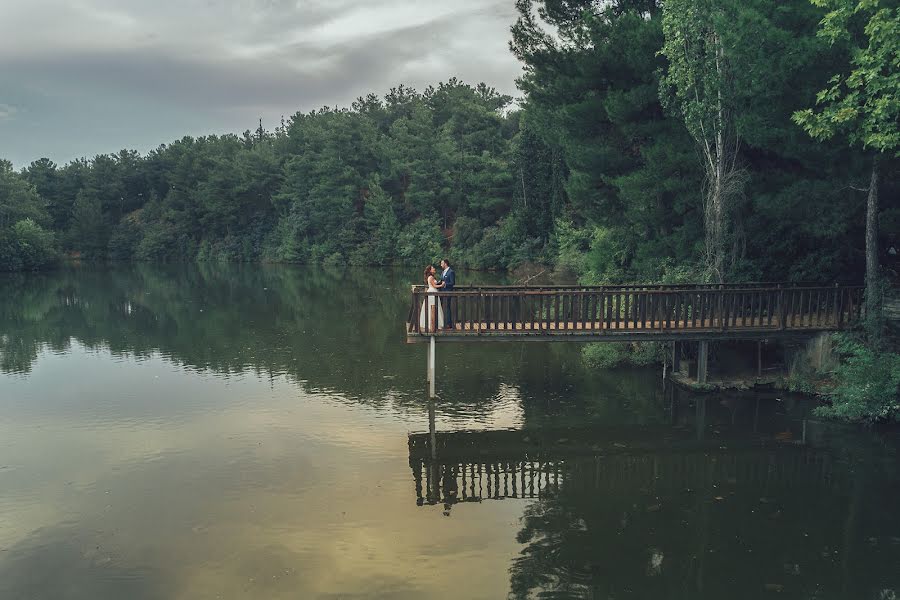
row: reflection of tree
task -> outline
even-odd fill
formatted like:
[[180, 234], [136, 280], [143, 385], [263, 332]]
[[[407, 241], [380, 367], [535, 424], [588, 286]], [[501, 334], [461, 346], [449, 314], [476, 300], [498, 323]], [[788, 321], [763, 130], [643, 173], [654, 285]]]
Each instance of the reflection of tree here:
[[[409, 301], [409, 282], [418, 280], [415, 274], [389, 270], [333, 271], [303, 267], [202, 263], [181, 265], [139, 265], [110, 268], [70, 268], [51, 273], [5, 276], [0, 279], [0, 370], [27, 373], [43, 347], [65, 352], [72, 339], [90, 348], [107, 348], [115, 355], [145, 357], [157, 352], [186, 367], [226, 374], [250, 372], [276, 376], [285, 374], [309, 389], [324, 390], [371, 402], [419, 402], [425, 365], [422, 347], [404, 344], [402, 329]], [[482, 400], [495, 395], [504, 381], [512, 382], [532, 365], [505, 348], [470, 347], [439, 350], [441, 372], [447, 375], [447, 385], [442, 386], [445, 407], [457, 406], [477, 416], [490, 408]], [[533, 350], [530, 361], [543, 362], [547, 356]]]
[[[525, 509], [517, 539], [524, 547], [510, 568], [512, 596], [518, 598], [760, 598], [768, 591], [785, 591], [792, 597], [877, 597], [880, 589], [896, 590], [900, 584], [894, 564], [900, 559], [900, 545], [885, 545], [885, 532], [900, 528], [900, 520], [884, 494], [898, 484], [897, 473], [861, 471], [860, 464], [872, 460], [871, 448], [854, 448], [854, 461], [836, 461], [814, 475], [815, 467], [801, 452], [799, 468], [791, 465], [801, 451], [793, 445], [784, 445], [785, 451], [755, 451], [759, 458], [746, 454], [747, 464], [722, 465], [723, 457], [701, 451], [682, 456], [665, 451], [644, 460], [684, 463], [676, 471], [685, 481], [665, 483], [666, 474], [640, 485], [629, 485], [626, 479], [614, 484], [600, 467], [633, 469], [625, 459], [618, 468], [613, 457], [570, 460], [559, 489], [548, 489]], [[861, 493], [860, 482], [877, 477], [879, 494]], [[780, 469], [788, 469], [787, 477], [772, 476]]]

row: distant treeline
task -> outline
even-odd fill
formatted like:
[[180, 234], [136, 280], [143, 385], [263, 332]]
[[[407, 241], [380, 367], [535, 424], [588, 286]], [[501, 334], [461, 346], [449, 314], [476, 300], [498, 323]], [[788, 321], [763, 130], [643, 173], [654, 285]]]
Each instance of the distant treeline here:
[[[888, 143], [867, 143], [861, 133], [872, 125], [848, 119], [827, 131], [827, 106], [815, 100], [836, 74], [853, 72], [860, 47], [872, 42], [864, 21], [880, 6], [859, 8], [844, 37], [822, 36], [820, 22], [827, 11], [804, 0], [688, 1], [655, 1], [521, 0], [510, 46], [525, 66], [519, 103], [483, 84], [472, 86], [453, 79], [420, 92], [400, 85], [384, 96], [360, 97], [350, 108], [298, 113], [277, 127], [236, 135], [184, 138], [143, 155], [131, 150], [58, 165], [41, 158], [19, 172], [0, 160], [0, 270], [34, 269], [51, 264], [61, 253], [93, 259], [154, 261], [211, 260], [349, 264], [424, 263], [447, 254], [463, 267], [503, 269], [534, 261], [576, 271], [588, 282], [673, 281], [717, 276], [734, 280], [860, 280], [865, 262], [866, 194], [878, 156], [881, 232], [900, 231], [896, 147], [890, 146], [891, 105], [886, 106]], [[711, 156], [705, 137], [719, 133], [728, 144]], [[854, 90], [852, 81], [824, 100], [838, 101]], [[679, 36], [707, 41], [680, 50]]]

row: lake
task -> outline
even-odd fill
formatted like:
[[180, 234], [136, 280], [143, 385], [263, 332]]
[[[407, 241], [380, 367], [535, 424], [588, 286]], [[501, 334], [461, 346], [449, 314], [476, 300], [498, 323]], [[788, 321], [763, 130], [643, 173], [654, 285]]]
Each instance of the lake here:
[[[428, 598], [836, 598], [895, 599], [900, 593], [900, 440], [897, 435], [817, 422], [808, 401], [782, 393], [693, 395], [665, 386], [659, 369], [590, 370], [581, 361], [579, 344], [437, 344], [438, 401], [430, 404], [425, 397], [426, 346], [404, 344], [403, 324], [419, 270], [350, 269], [339, 271], [287, 266], [202, 264], [169, 266], [71, 266], [53, 273], [0, 276], [0, 595], [1, 599]], [[459, 273], [460, 283], [498, 281], [493, 275]]]

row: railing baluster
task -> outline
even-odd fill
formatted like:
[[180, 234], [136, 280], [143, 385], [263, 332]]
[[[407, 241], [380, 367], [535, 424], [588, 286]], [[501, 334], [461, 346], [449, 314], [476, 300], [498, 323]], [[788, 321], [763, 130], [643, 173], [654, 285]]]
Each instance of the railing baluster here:
[[613, 324], [614, 328], [618, 330], [620, 327], [620, 312], [621, 294], [617, 292], [614, 296], [614, 304], [613, 302], [614, 310], [614, 315]]
[[821, 319], [822, 305], [822, 301], [825, 296], [822, 289], [818, 289], [816, 292], [815, 315], [816, 327], [821, 327]]
[[560, 308], [561, 294], [555, 294], [554, 297], [554, 316], [555, 320], [554, 329], [558, 331], [560, 324]]
[[614, 311], [615, 313], [615, 291], [607, 289], [605, 296], [606, 302], [604, 317], [605, 328], [611, 330], [615, 328]]
[[808, 298], [807, 299], [807, 321], [806, 325], [812, 328], [813, 324], [813, 299], [812, 301], [813, 290], [809, 290], [807, 294]]
[[837, 324], [838, 328], [843, 328], [844, 320], [844, 290], [839, 291], [839, 302], [837, 312]]

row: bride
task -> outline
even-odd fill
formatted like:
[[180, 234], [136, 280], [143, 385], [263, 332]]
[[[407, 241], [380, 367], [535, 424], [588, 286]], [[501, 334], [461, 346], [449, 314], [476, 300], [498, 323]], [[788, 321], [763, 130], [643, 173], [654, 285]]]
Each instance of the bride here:
[[423, 331], [433, 332], [444, 328], [444, 317], [442, 307], [437, 296], [432, 294], [437, 292], [444, 286], [443, 282], [438, 283], [435, 276], [436, 270], [433, 265], [428, 265], [424, 271], [424, 279], [428, 286], [427, 291], [430, 293], [422, 304], [419, 320], [420, 329]]

